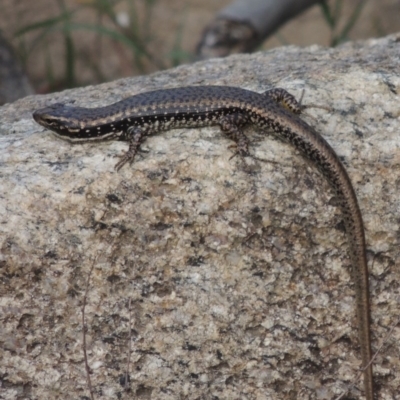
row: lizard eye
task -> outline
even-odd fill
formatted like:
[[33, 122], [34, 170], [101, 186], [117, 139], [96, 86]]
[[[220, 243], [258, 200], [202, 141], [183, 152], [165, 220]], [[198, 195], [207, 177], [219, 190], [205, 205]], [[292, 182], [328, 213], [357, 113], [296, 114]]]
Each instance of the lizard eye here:
[[43, 122], [50, 126], [54, 126], [56, 123], [56, 121], [51, 117], [49, 117], [43, 116], [42, 119]]

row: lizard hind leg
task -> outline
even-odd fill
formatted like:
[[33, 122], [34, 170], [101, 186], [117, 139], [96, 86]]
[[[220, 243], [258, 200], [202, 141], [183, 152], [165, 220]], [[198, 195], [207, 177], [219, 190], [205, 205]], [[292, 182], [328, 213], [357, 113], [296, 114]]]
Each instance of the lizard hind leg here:
[[309, 108], [317, 108], [326, 110], [332, 113], [333, 109], [324, 105], [311, 104], [303, 105], [302, 101], [304, 93], [304, 89], [303, 89], [301, 97], [299, 101], [291, 94], [282, 88], [275, 88], [262, 93], [266, 96], [270, 98], [280, 105], [282, 106], [291, 112], [298, 115], [303, 114], [307, 115], [312, 118], [316, 119], [303, 111]]
[[235, 114], [230, 114], [223, 117], [219, 120], [218, 124], [224, 134], [235, 142], [235, 146], [236, 150], [232, 157], [238, 155], [242, 158], [249, 155], [249, 149], [248, 151], [249, 143], [248, 139], [241, 128], [249, 121], [249, 117], [242, 113], [233, 113]]
[[291, 94], [282, 88], [274, 88], [263, 93], [263, 95], [269, 97], [277, 103], [290, 111], [295, 114], [301, 114], [306, 107], [301, 104], [301, 100], [299, 101]]

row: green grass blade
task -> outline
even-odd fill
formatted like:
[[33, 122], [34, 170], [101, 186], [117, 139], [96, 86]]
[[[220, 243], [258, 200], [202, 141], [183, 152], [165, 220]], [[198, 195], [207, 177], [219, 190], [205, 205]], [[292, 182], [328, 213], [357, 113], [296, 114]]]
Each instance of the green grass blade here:
[[72, 15], [73, 12], [67, 12], [62, 14], [56, 17], [47, 19], [33, 24], [28, 25], [21, 29], [16, 31], [13, 35], [17, 37], [36, 30], [42, 29], [51, 28], [61, 22], [63, 22]]
[[136, 54], [147, 57], [148, 59], [156, 65], [156, 67], [160, 69], [165, 68], [163, 64], [156, 60], [154, 58], [140, 42], [137, 42], [129, 38], [122, 33], [99, 25], [76, 23], [72, 23], [65, 24], [61, 26], [56, 26], [52, 29], [66, 32], [70, 32], [78, 30], [85, 30], [95, 32], [108, 37], [125, 45], [132, 49]]
[[354, 10], [348, 20], [337, 39], [337, 43], [339, 43], [345, 41], [348, 37], [348, 35], [351, 30], [352, 29], [359, 18], [363, 9], [366, 4], [366, 0], [360, 0], [357, 4]]
[[336, 24], [336, 22], [332, 14], [329, 6], [327, 2], [328, 1], [322, 1], [320, 4], [323, 16], [329, 27], [333, 30]]

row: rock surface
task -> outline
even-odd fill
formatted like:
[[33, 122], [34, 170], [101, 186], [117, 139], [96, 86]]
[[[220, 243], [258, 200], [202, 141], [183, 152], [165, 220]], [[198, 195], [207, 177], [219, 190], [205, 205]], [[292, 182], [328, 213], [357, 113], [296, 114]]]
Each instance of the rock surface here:
[[[335, 49], [286, 47], [267, 52], [207, 61], [150, 75], [43, 96], [32, 96], [0, 108], [1, 167], [0, 234], [0, 397], [7, 399], [226, 399], [332, 399], [349, 389], [348, 398], [359, 399], [363, 380], [357, 377], [360, 360], [353, 288], [350, 277], [347, 240], [333, 194], [323, 177], [289, 145], [251, 127], [247, 130], [255, 159], [231, 159], [230, 141], [215, 128], [174, 130], [148, 139], [142, 148], [148, 151], [117, 173], [113, 167], [127, 145], [121, 142], [74, 145], [57, 139], [32, 121], [32, 111], [50, 103], [76, 100], [75, 105], [96, 107], [106, 105], [142, 91], [187, 85], [234, 85], [261, 92], [272, 87], [283, 87], [300, 98], [304, 89], [304, 102], [330, 107], [331, 111], [312, 108], [305, 117], [330, 143], [344, 161], [357, 193], [366, 226], [371, 286], [373, 350], [378, 348], [399, 316], [400, 248], [400, 100], [400, 35], [345, 45]], [[375, 360], [375, 380], [380, 399], [393, 399], [400, 391], [400, 331], [398, 325]], [[88, 384], [83, 347], [90, 371]]]

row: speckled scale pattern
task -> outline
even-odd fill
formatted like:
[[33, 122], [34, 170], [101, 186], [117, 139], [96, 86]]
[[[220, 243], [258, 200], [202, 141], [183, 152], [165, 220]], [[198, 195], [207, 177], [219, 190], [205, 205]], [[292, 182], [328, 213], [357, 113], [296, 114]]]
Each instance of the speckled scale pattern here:
[[[219, 125], [224, 133], [236, 141], [240, 155], [247, 155], [247, 140], [241, 129], [244, 124], [249, 122], [263, 129], [271, 130], [277, 136], [293, 145], [323, 173], [335, 191], [341, 206], [350, 244], [350, 253], [352, 261], [352, 276], [355, 284], [361, 353], [363, 366], [367, 365], [371, 359], [369, 293], [368, 273], [363, 223], [356, 196], [349, 177], [341, 162], [332, 148], [316, 131], [298, 116], [302, 109], [291, 94], [282, 89], [277, 88], [262, 94], [236, 87], [216, 86], [194, 86], [169, 89], [165, 89], [142, 93], [105, 107], [91, 108], [74, 107], [56, 104], [37, 111], [32, 115], [38, 123], [53, 131], [62, 137], [72, 141], [104, 140], [108, 139], [129, 140], [130, 148], [117, 165], [117, 170], [128, 162], [132, 162], [141, 144], [148, 135], [174, 128], [190, 128], [215, 125]], [[364, 372], [365, 395], [367, 400], [373, 400], [373, 383], [372, 368], [370, 365]]]

